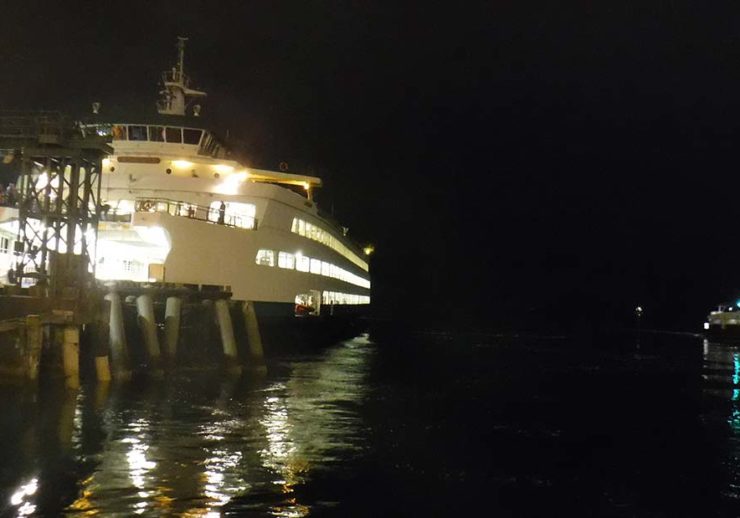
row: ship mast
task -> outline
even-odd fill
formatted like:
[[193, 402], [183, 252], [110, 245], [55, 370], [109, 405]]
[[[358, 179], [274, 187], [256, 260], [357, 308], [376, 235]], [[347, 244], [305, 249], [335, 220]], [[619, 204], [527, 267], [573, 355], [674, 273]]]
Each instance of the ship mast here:
[[[190, 79], [185, 75], [184, 68], [184, 59], [185, 43], [188, 39], [184, 37], [178, 37], [177, 50], [178, 48], [178, 58], [176, 66], [162, 74], [162, 83], [164, 88], [160, 92], [161, 98], [157, 105], [158, 112], [161, 114], [174, 115], [186, 115], [186, 110], [193, 100], [207, 96], [206, 92], [189, 88]], [[199, 105], [194, 106], [194, 115], [198, 116], [199, 110]]]

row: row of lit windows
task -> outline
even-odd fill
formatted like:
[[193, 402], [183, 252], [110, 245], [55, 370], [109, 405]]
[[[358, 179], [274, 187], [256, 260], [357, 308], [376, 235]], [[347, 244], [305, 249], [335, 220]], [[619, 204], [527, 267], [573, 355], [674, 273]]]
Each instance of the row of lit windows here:
[[[301, 254], [295, 254], [281, 251], [277, 253], [277, 264], [279, 268], [292, 269], [333, 278], [358, 286], [369, 289], [370, 287], [370, 281], [330, 263], [313, 258], [310, 258]], [[273, 267], [276, 263], [276, 255], [274, 250], [259, 249], [256, 258], [256, 263], [260, 265]]]
[[294, 218], [292, 224], [292, 232], [321, 243], [337, 252], [364, 270], [368, 271], [368, 263], [359, 257], [340, 241], [331, 234], [317, 226], [298, 218]]
[[355, 305], [360, 304], [370, 304], [370, 297], [365, 295], [347, 294], [338, 292], [324, 291], [322, 295], [322, 304], [351, 304]]
[[101, 124], [94, 126], [96, 133], [101, 136], [112, 137], [113, 140], [146, 141], [158, 142], [179, 143], [197, 145], [200, 143], [203, 130], [198, 129], [164, 126], [131, 125], [121, 124]]

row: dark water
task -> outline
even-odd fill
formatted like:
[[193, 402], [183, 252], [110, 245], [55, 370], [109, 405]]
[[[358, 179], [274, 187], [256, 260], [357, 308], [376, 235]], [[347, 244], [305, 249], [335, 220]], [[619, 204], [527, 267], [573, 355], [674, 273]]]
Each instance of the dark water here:
[[172, 378], [107, 386], [88, 385], [76, 392], [48, 386], [35, 390], [0, 385], [0, 511], [3, 516], [99, 515], [104, 516], [603, 516], [740, 516], [740, 348], [704, 343], [699, 339], [675, 336], [644, 337], [639, 347], [632, 338], [573, 343], [566, 339], [513, 338], [440, 332], [372, 341], [363, 337], [332, 346], [313, 355], [277, 357], [264, 377], [225, 378], [217, 371], [183, 372]]

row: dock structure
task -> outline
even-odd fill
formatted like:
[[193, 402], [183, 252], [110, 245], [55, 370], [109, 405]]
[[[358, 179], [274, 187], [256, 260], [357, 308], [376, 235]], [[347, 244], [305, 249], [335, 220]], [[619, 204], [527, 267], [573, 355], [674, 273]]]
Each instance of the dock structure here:
[[240, 371], [238, 336], [254, 336], [254, 321], [235, 334], [234, 321], [244, 322], [242, 308], [230, 300], [231, 294], [227, 287], [179, 286], [143, 283], [125, 283], [109, 287], [95, 281], [95, 245], [102, 206], [100, 200], [102, 162], [112, 151], [108, 139], [87, 133], [71, 120], [56, 112], [26, 113], [0, 113], [0, 150], [5, 162], [14, 164], [19, 173], [17, 208], [18, 212], [18, 238], [14, 252], [14, 265], [8, 273], [9, 285], [0, 288], [0, 377], [35, 380], [45, 373], [58, 374], [71, 389], [79, 385], [82, 366], [89, 364], [98, 380], [125, 379], [143, 368], [155, 374], [175, 365], [184, 326], [200, 330], [217, 329], [221, 339], [223, 362], [231, 370]]

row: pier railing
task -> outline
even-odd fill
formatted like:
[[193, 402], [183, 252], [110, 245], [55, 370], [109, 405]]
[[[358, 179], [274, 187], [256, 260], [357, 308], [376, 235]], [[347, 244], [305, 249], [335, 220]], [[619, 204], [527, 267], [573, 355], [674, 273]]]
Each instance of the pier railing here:
[[173, 216], [184, 217], [197, 220], [231, 227], [247, 229], [255, 229], [257, 226], [257, 218], [230, 213], [227, 209], [223, 211], [219, 209], [190, 203], [162, 198], [135, 199], [135, 212], [153, 212], [166, 213]]

